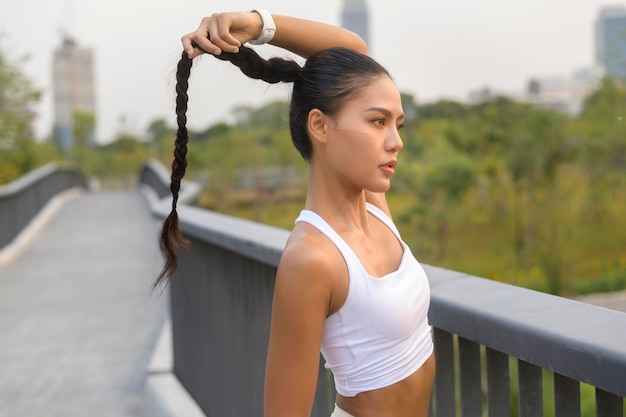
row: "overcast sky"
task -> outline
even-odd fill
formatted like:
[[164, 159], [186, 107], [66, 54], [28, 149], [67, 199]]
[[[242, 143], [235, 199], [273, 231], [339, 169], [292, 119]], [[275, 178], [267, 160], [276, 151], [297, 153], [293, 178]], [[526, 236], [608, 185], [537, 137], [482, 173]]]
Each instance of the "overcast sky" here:
[[[601, 7], [617, 3], [598, 0], [367, 0], [370, 14], [370, 48], [373, 56], [390, 71], [401, 90], [414, 94], [420, 103], [440, 98], [466, 99], [469, 92], [486, 86], [498, 91], [521, 92], [531, 76], [569, 75], [575, 70], [593, 64], [593, 26]], [[0, 0], [0, 28], [2, 49], [14, 58], [28, 53], [31, 59], [23, 68], [27, 74], [44, 92], [44, 97], [37, 109], [36, 133], [41, 137], [49, 133], [53, 122], [51, 96], [51, 63], [53, 50], [60, 43], [59, 30], [63, 27], [76, 37], [80, 45], [94, 47], [96, 60], [98, 136], [100, 142], [108, 142], [122, 128], [141, 135], [148, 123], [158, 117], [165, 117], [173, 125], [173, 74], [181, 50], [180, 37], [196, 28], [202, 17], [216, 11], [264, 8], [275, 14], [288, 14], [338, 25], [342, 0], [291, 1], [233, 0], [222, 2], [203, 0]], [[191, 79], [189, 124], [193, 128], [202, 128], [221, 120], [228, 120], [228, 111], [236, 104], [258, 105], [275, 98], [287, 98], [288, 89], [247, 79], [230, 64], [205, 56], [195, 67]], [[263, 46], [261, 54], [281, 54], [275, 48]]]

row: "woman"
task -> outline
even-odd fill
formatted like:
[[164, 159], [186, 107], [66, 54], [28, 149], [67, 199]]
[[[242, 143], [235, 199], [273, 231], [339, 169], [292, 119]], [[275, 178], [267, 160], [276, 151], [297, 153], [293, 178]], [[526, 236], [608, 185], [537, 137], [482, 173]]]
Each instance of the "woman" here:
[[[186, 166], [186, 84], [192, 59], [205, 52], [234, 63], [248, 76], [271, 82], [294, 82], [289, 116], [291, 135], [297, 149], [310, 164], [310, 180], [305, 206], [288, 240], [277, 271], [266, 371], [264, 413], [266, 417], [302, 417], [310, 415], [316, 387], [320, 349], [334, 376], [337, 395], [334, 417], [426, 417], [435, 371], [432, 340], [427, 319], [430, 292], [424, 271], [401, 239], [393, 222], [385, 197], [403, 144], [399, 134], [404, 119], [399, 91], [384, 68], [368, 57], [365, 43], [353, 33], [338, 27], [285, 16], [272, 16], [263, 9], [249, 12], [219, 13], [203, 19], [198, 29], [182, 38], [184, 53], [179, 65], [177, 111], [179, 124], [172, 178], [173, 210], [163, 227], [161, 244], [167, 263], [160, 278], [168, 276], [176, 266], [175, 245], [183, 241], [178, 233], [175, 207], [179, 185]], [[292, 61], [274, 58], [266, 62], [243, 44], [268, 42], [308, 58], [303, 68]]]

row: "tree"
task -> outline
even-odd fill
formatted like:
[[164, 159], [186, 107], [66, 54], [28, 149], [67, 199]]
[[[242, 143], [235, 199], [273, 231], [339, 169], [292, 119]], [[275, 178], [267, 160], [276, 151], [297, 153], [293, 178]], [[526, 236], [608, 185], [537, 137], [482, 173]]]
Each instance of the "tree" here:
[[425, 256], [429, 262], [441, 262], [445, 260], [448, 250], [448, 239], [451, 221], [461, 207], [465, 195], [475, 184], [477, 179], [475, 164], [467, 155], [454, 149], [446, 139], [445, 133], [453, 121], [441, 119], [431, 119], [420, 124], [417, 134], [424, 141], [429, 141], [420, 158], [415, 160], [409, 155], [400, 155], [399, 179], [417, 198], [417, 203], [406, 208], [399, 218], [417, 217], [416, 241], [415, 246], [419, 248], [420, 256]]
[[5, 147], [12, 147], [20, 141], [30, 141], [34, 139], [32, 124], [35, 117], [33, 106], [40, 100], [41, 92], [33, 86], [31, 80], [26, 77], [20, 68], [22, 64], [28, 60], [27, 55], [15, 60], [10, 59], [0, 43], [0, 139]]
[[73, 135], [74, 139], [74, 146], [79, 147], [86, 147], [94, 145], [95, 139], [94, 135], [95, 133], [96, 118], [93, 112], [81, 110], [74, 110], [72, 113]]
[[[612, 197], [611, 177], [615, 176], [623, 178], [626, 171], [626, 90], [617, 80], [605, 78], [598, 89], [588, 97], [584, 104], [584, 109], [578, 122], [579, 156], [589, 179], [587, 205], [589, 213], [595, 216], [605, 215], [605, 206]], [[619, 181], [614, 186], [620, 187]]]
[[260, 127], [271, 128], [281, 128], [288, 127], [289, 113], [289, 103], [285, 101], [277, 100], [265, 104], [257, 108], [250, 106], [239, 106], [232, 109], [235, 116], [237, 127], [244, 128]]
[[14, 60], [10, 58], [0, 43], [0, 183], [8, 182], [25, 173], [37, 167], [41, 159], [36, 149], [32, 125], [35, 115], [33, 107], [40, 99], [41, 93], [33, 85], [30, 79], [22, 72], [21, 65], [27, 61], [28, 57], [24, 56]]
[[163, 118], [158, 118], [151, 121], [147, 128], [146, 135], [147, 141], [153, 143], [157, 143], [161, 140], [166, 137], [170, 137], [173, 129], [169, 127], [165, 119]]

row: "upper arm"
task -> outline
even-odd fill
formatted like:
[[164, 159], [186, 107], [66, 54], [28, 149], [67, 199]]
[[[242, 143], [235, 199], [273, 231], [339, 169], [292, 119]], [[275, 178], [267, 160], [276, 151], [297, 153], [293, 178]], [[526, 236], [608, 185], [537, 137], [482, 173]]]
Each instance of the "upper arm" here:
[[364, 54], [368, 54], [367, 44], [355, 33], [341, 27], [308, 20], [285, 16], [273, 15], [273, 18], [276, 24], [276, 31], [273, 39], [270, 43], [274, 45], [288, 50], [306, 58], [322, 50], [334, 47], [343, 47], [351, 49]]
[[331, 296], [331, 286], [325, 277], [329, 272], [322, 255], [292, 248], [285, 250], [277, 271], [272, 312], [272, 320], [265, 376], [265, 417], [309, 417], [312, 408], [319, 369], [320, 349], [324, 326]]

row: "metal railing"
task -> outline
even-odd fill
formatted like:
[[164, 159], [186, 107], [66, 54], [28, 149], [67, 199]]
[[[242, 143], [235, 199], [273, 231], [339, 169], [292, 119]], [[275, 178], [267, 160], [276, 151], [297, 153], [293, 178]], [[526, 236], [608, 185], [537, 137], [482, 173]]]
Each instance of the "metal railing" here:
[[[623, 398], [626, 394], [626, 314], [456, 272], [424, 265], [431, 284], [432, 295], [429, 316], [433, 329], [437, 362], [437, 374], [430, 415], [440, 417], [507, 416], [534, 417], [543, 416], [543, 407], [553, 407], [556, 417], [580, 417], [580, 382], [596, 387], [596, 415], [602, 417], [621, 417], [623, 413]], [[181, 251], [180, 265], [170, 285], [175, 374], [207, 416], [262, 416], [264, 373], [275, 271], [289, 232], [284, 230], [183, 205], [180, 209], [180, 229], [192, 242], [191, 251]], [[335, 400], [332, 381], [321, 364], [313, 416], [327, 417]], [[544, 369], [554, 373], [554, 404], [545, 404], [543, 381]], [[154, 215], [163, 219], [168, 212], [167, 206], [153, 208]], [[512, 394], [514, 385], [517, 402]]]
[[0, 248], [11, 242], [20, 232], [50, 200], [54, 196], [66, 190], [76, 187], [87, 188], [85, 180], [81, 174], [75, 169], [60, 167], [51, 163], [29, 173], [6, 185], [0, 187]]
[[[146, 187], [154, 194], [152, 201], [153, 205], [157, 206], [170, 207], [171, 203], [170, 182], [170, 173], [159, 161], [152, 159], [142, 169], [139, 176], [139, 186]], [[182, 204], [194, 204], [198, 197], [200, 188], [198, 184], [188, 181], [183, 181], [180, 189], [178, 201]]]

